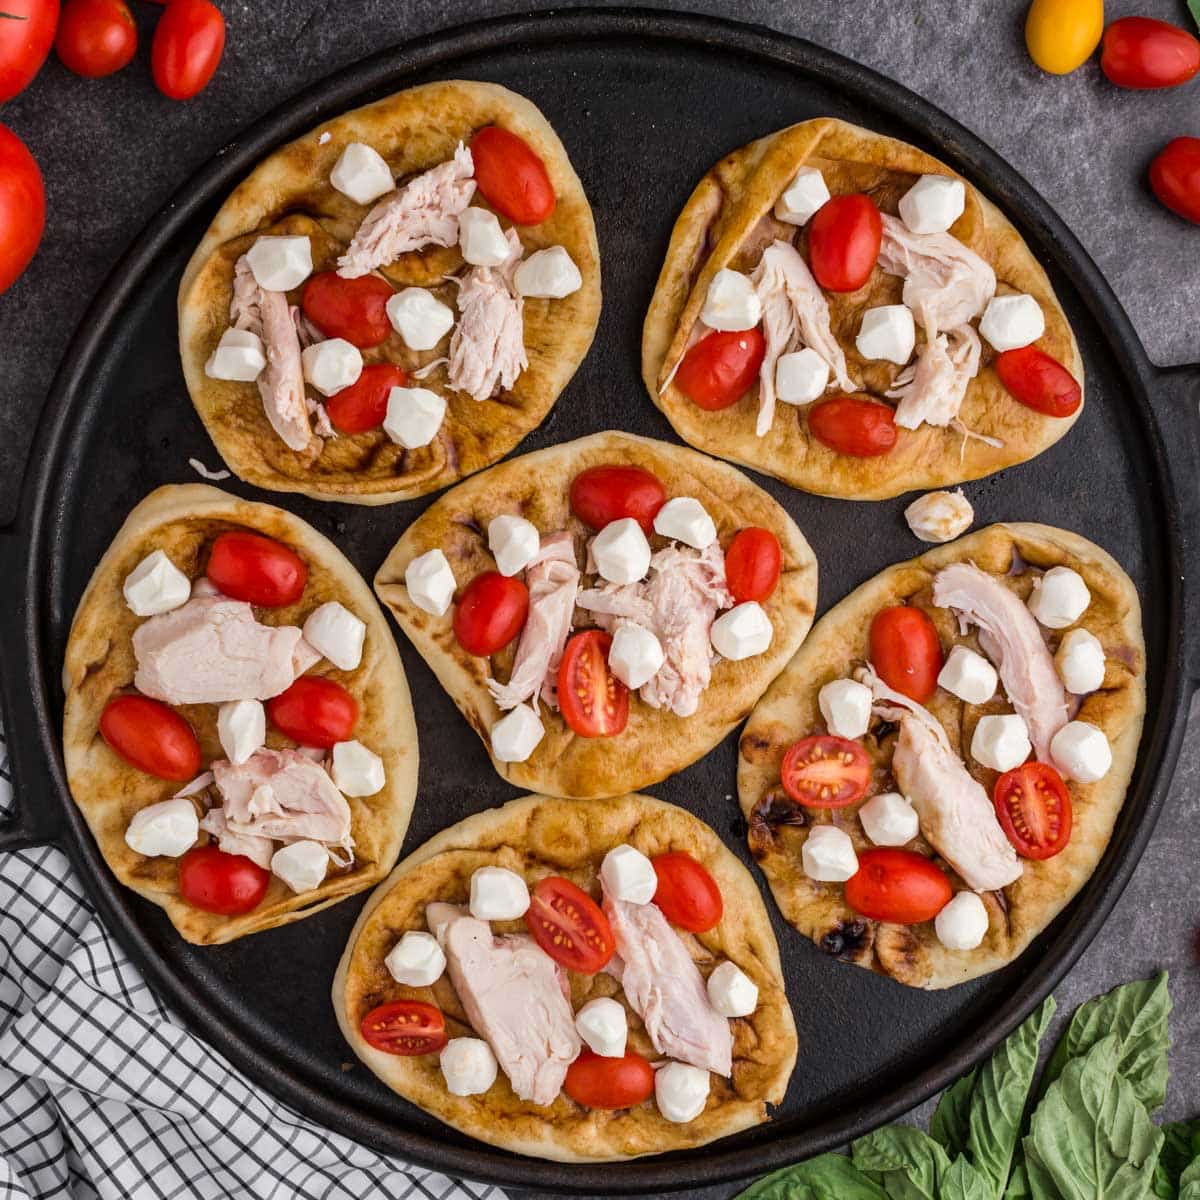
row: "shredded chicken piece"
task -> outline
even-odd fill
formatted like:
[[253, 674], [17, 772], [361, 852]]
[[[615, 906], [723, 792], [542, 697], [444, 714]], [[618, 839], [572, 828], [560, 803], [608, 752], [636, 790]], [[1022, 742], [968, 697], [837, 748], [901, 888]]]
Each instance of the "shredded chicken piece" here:
[[251, 834], [243, 834], [235, 833], [229, 829], [224, 807], [213, 807], [199, 820], [199, 828], [212, 835], [217, 841], [218, 848], [225, 853], [247, 857], [264, 869], [269, 869], [274, 849], [274, 843], [271, 839]]
[[917, 359], [897, 376], [892, 389], [885, 393], [888, 398], [900, 400], [895, 413], [895, 423], [905, 429], [917, 429], [922, 423], [942, 427], [950, 424], [957, 418], [969, 383], [978, 373], [981, 351], [980, 338], [972, 326], [963, 324], [924, 342], [918, 351]]

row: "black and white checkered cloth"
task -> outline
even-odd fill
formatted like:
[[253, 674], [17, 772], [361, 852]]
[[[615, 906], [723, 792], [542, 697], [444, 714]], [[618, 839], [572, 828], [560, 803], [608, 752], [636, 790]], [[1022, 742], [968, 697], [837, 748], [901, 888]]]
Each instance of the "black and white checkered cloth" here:
[[[115, 1200], [252, 1197], [256, 1200], [354, 1200], [377, 1195], [416, 1200], [505, 1200], [497, 1188], [455, 1181], [387, 1158], [317, 1126], [261, 1091], [185, 1027], [159, 1000], [97, 920], [64, 855], [52, 846], [0, 854], [0, 1200], [100, 1197]], [[12, 805], [7, 756], [0, 731], [0, 819]]]

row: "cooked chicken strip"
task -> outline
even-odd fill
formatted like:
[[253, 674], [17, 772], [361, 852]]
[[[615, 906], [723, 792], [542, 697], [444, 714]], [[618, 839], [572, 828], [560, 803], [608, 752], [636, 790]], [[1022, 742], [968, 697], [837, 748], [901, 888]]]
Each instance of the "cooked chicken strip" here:
[[893, 388], [885, 393], [888, 398], [900, 400], [895, 412], [895, 423], [902, 428], [917, 429], [922, 423], [942, 427], [957, 419], [969, 382], [978, 374], [981, 351], [980, 338], [971, 325], [960, 325], [921, 344], [916, 361], [896, 376]]
[[274, 849], [274, 842], [269, 838], [248, 834], [239, 834], [229, 830], [224, 807], [213, 807], [199, 820], [199, 828], [211, 834], [217, 841], [218, 848], [225, 853], [247, 857], [264, 869], [269, 869], [270, 863]]

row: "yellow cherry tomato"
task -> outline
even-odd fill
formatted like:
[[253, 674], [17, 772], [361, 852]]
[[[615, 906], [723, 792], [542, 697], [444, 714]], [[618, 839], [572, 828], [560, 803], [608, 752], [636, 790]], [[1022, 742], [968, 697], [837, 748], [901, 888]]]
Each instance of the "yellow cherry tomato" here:
[[1028, 12], [1025, 28], [1026, 43], [1031, 58], [1043, 71], [1059, 75], [1068, 74], [1083, 64], [1095, 50], [1102, 36], [1104, 25], [1103, 0], [1033, 0]]

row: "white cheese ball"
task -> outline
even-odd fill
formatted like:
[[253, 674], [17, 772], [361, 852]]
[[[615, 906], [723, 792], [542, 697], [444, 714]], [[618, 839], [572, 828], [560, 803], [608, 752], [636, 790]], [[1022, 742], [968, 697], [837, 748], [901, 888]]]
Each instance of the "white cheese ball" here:
[[405, 584], [410, 598], [417, 607], [435, 616], [442, 616], [448, 610], [456, 588], [455, 578], [443, 551], [438, 547], [410, 560], [405, 572]]
[[373, 795], [382, 789], [386, 780], [383, 762], [380, 757], [356, 739], [334, 744], [331, 755], [331, 776], [336, 787], [347, 797], [364, 797]]
[[710, 639], [713, 647], [725, 660], [738, 661], [764, 653], [769, 647], [773, 638], [773, 627], [769, 618], [758, 602], [748, 601], [737, 605], [723, 614], [714, 621], [710, 630]]
[[459, 215], [459, 245], [466, 262], [474, 266], [497, 267], [507, 262], [512, 252], [509, 242], [495, 214], [481, 207], [469, 207]]
[[385, 966], [395, 981], [406, 986], [419, 987], [431, 986], [444, 972], [446, 965], [445, 955], [437, 940], [432, 934], [421, 931], [407, 931], [384, 959]]
[[1028, 607], [1035, 617], [1043, 626], [1053, 629], [1065, 629], [1079, 620], [1090, 604], [1090, 592], [1082, 576], [1071, 568], [1058, 566], [1050, 569], [1036, 582], [1028, 600]]
[[581, 1007], [575, 1018], [576, 1029], [584, 1042], [594, 1053], [603, 1057], [621, 1058], [625, 1055], [628, 1035], [628, 1021], [625, 1008], [616, 999], [601, 997], [590, 1001]]
[[733, 961], [725, 961], [716, 967], [705, 982], [710, 1002], [717, 1013], [728, 1018], [738, 1018], [748, 1016], [755, 1011], [758, 1001], [758, 987]]
[[472, 916], [480, 920], [514, 920], [523, 916], [530, 905], [530, 894], [524, 879], [513, 871], [499, 867], [484, 867], [476, 870], [471, 876], [469, 908]]
[[450, 1040], [441, 1052], [439, 1061], [448, 1091], [453, 1095], [466, 1096], [482, 1094], [488, 1091], [497, 1078], [498, 1063], [488, 1043], [479, 1038], [456, 1038]]
[[152, 616], [171, 611], [181, 606], [190, 599], [192, 588], [191, 581], [162, 550], [155, 550], [145, 557], [126, 578], [123, 585], [123, 594], [129, 608], [137, 616]]
[[811, 827], [803, 844], [801, 853], [803, 870], [811, 879], [823, 882], [844, 882], [852, 877], [858, 871], [858, 860], [850, 837], [841, 829], [831, 825], [816, 825]]
[[708, 1071], [680, 1062], [669, 1062], [655, 1072], [655, 1096], [657, 1105], [662, 1116], [671, 1123], [685, 1123], [691, 1121], [704, 1110], [708, 1098], [710, 1083]]
[[205, 363], [205, 374], [210, 378], [227, 381], [252, 382], [256, 380], [266, 365], [265, 351], [261, 338], [251, 331], [230, 328], [223, 333], [217, 346]]
[[443, 396], [427, 388], [393, 387], [389, 393], [383, 431], [392, 441], [406, 449], [416, 449], [429, 444], [437, 434], [444, 420], [447, 404]]
[[500, 762], [526, 762], [545, 735], [544, 725], [530, 704], [519, 704], [493, 725], [490, 734], [493, 757]]
[[870, 723], [873, 698], [870, 688], [851, 679], [837, 679], [823, 685], [818, 694], [818, 704], [829, 733], [835, 736], [851, 739], [861, 738], [867, 731]]
[[828, 385], [830, 371], [828, 363], [809, 346], [800, 350], [782, 355], [776, 361], [775, 382], [777, 399], [785, 403], [796, 405], [805, 405], [820, 398]]
[[716, 527], [710, 515], [699, 501], [691, 497], [677, 497], [669, 500], [659, 509], [654, 519], [653, 528], [660, 535], [683, 543], [693, 548], [703, 550], [713, 543], [717, 537]]
[[385, 310], [391, 325], [411, 350], [424, 351], [434, 349], [455, 324], [453, 310], [426, 289], [414, 286], [405, 288], [389, 298]]
[[357, 381], [363, 369], [363, 360], [360, 350], [347, 340], [340, 338], [333, 338], [312, 344], [302, 351], [301, 358], [304, 379], [322, 395], [328, 397], [336, 394]]
[[915, 325], [912, 312], [904, 304], [873, 307], [864, 312], [856, 344], [859, 353], [864, 359], [889, 361], [899, 365], [905, 365], [912, 356], [915, 345]]
[[329, 864], [329, 853], [322, 843], [312, 840], [302, 840], [285, 845], [271, 856], [270, 870], [296, 894], [316, 889], [325, 878]]
[[923, 175], [901, 198], [898, 205], [900, 217], [909, 230], [918, 234], [945, 233], [963, 213], [965, 206], [965, 188], [962, 181], [943, 175]]
[[988, 912], [982, 900], [976, 893], [969, 891], [959, 891], [936, 915], [934, 924], [937, 937], [948, 950], [965, 951], [977, 948], [986, 936], [989, 924]]
[[126, 844], [136, 853], [151, 857], [160, 856], [178, 858], [194, 845], [199, 835], [199, 823], [192, 800], [182, 797], [176, 797], [144, 807], [134, 814], [125, 833]]
[[218, 735], [221, 746], [229, 762], [236, 765], [246, 763], [256, 751], [265, 745], [266, 727], [265, 708], [259, 700], [245, 699], [221, 704], [218, 710]]
[[1005, 772], [1022, 764], [1028, 757], [1032, 749], [1025, 720], [1017, 714], [983, 715], [976, 725], [971, 744], [971, 756], [982, 765], [999, 772]]
[[830, 198], [830, 193], [820, 170], [812, 167], [801, 167], [775, 204], [774, 213], [776, 219], [789, 224], [800, 226], [805, 225]]
[[604, 888], [608, 895], [616, 899], [642, 905], [652, 901], [658, 886], [657, 876], [650, 859], [632, 845], [622, 844], [608, 851], [602, 862], [600, 874]]
[[537, 527], [525, 518], [509, 514], [503, 514], [492, 519], [488, 526], [488, 543], [498, 571], [504, 576], [514, 576], [527, 567], [539, 553], [541, 540]]
[[598, 572], [605, 580], [618, 584], [630, 584], [640, 581], [649, 569], [651, 554], [650, 546], [638, 521], [627, 517], [608, 523], [593, 539], [591, 553]]
[[361, 662], [367, 624], [338, 601], [328, 601], [315, 609], [307, 618], [303, 626], [303, 639], [341, 671], [357, 669]]
[[979, 332], [998, 353], [1027, 346], [1041, 337], [1045, 329], [1044, 313], [1035, 297], [1024, 294], [995, 295], [988, 304], [979, 324]]
[[967, 703], [978, 705], [986, 703], [995, 693], [998, 683], [998, 675], [994, 666], [983, 656], [966, 646], [954, 646], [939, 673], [937, 680], [939, 686]]
[[632, 690], [637, 690], [655, 676], [665, 661], [665, 655], [660, 642], [654, 633], [642, 626], [632, 622], [619, 624], [613, 634], [608, 659], [608, 664], [615, 677]]
[[716, 272], [709, 286], [700, 320], [710, 329], [722, 331], [742, 331], [750, 329], [758, 324], [762, 317], [761, 303], [749, 275], [727, 268], [722, 268]]
[[919, 835], [919, 816], [907, 798], [895, 791], [874, 796], [860, 808], [858, 815], [866, 835], [874, 845], [895, 847], [905, 845]]
[[1106, 671], [1106, 658], [1102, 643], [1086, 629], [1076, 628], [1065, 634], [1055, 655], [1056, 667], [1066, 689], [1074, 695], [1084, 695], [1102, 687]]
[[395, 180], [387, 163], [375, 149], [361, 142], [351, 142], [345, 147], [331, 171], [330, 182], [334, 188], [358, 204], [367, 205], [395, 188]]
[[956, 491], [935, 491], [918, 498], [905, 508], [905, 518], [913, 534], [922, 541], [932, 543], [945, 543], [958, 537], [970, 527], [974, 518], [973, 508], [960, 489]]
[[1088, 722], [1072, 720], [1062, 727], [1051, 740], [1050, 754], [1054, 763], [1066, 778], [1083, 783], [1093, 783], [1103, 778], [1112, 766], [1112, 753], [1110, 745], [1103, 731]]
[[514, 274], [514, 285], [518, 294], [527, 298], [559, 299], [571, 295], [583, 285], [580, 271], [568, 252], [563, 246], [558, 245], [532, 253], [519, 264]]
[[249, 267], [258, 285], [268, 291], [285, 292], [298, 287], [312, 272], [313, 267], [310, 242], [308, 236], [259, 236], [246, 255]]

